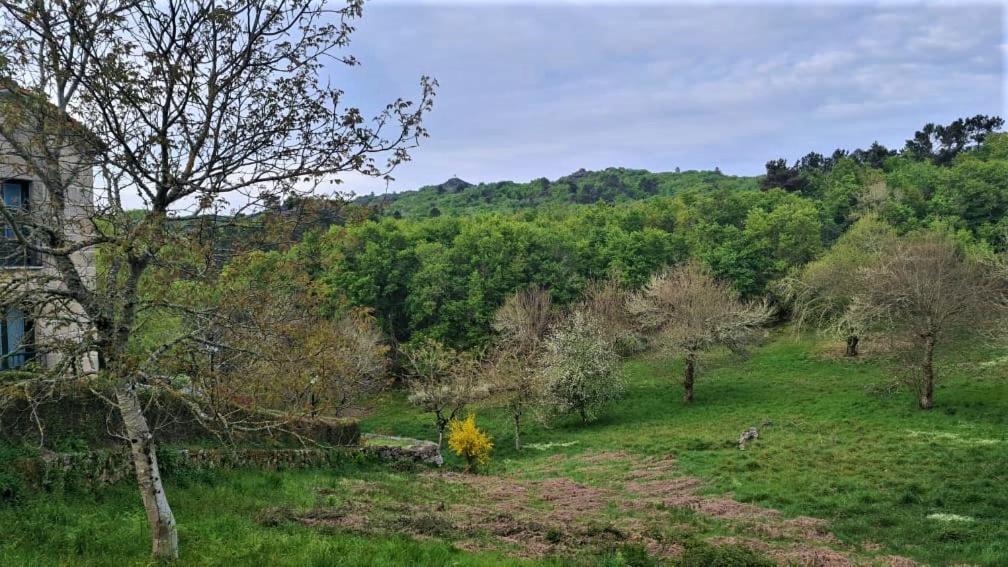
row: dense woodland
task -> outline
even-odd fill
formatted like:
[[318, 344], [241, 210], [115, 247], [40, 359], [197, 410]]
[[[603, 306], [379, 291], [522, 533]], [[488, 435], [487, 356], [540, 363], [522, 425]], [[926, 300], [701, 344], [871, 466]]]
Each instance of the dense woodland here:
[[[430, 337], [461, 349], [485, 345], [490, 337], [493, 313], [510, 294], [529, 285], [547, 288], [556, 303], [566, 305], [575, 301], [590, 281], [612, 278], [630, 288], [639, 288], [658, 270], [693, 258], [703, 263], [716, 279], [729, 283], [744, 299], [768, 296], [781, 307], [779, 317], [786, 317], [788, 308], [773, 284], [827, 252], [860, 218], [876, 218], [902, 235], [926, 231], [941, 232], [981, 254], [1004, 251], [1008, 229], [1008, 135], [983, 136], [1001, 123], [979, 117], [962, 122], [981, 125], [971, 130], [958, 122], [941, 129], [962, 132], [961, 139], [942, 141], [938, 135], [928, 150], [916, 149], [936, 127], [932, 124], [908, 140], [907, 148], [897, 153], [875, 144], [870, 150], [838, 151], [828, 158], [811, 153], [789, 167], [781, 159], [767, 163], [768, 174], [760, 178], [733, 178], [712, 172], [652, 173], [616, 169], [575, 175], [553, 182], [509, 183], [489, 192], [490, 185], [468, 186], [455, 191], [426, 188], [374, 208], [344, 213], [357, 219], [309, 232], [294, 247], [255, 258], [281, 257], [324, 287], [334, 302], [371, 308], [386, 333], [396, 344]], [[588, 204], [559, 204], [566, 194], [579, 194], [584, 187], [612, 187], [609, 196]], [[519, 195], [540, 194], [543, 187], [562, 187], [549, 207], [523, 207]], [[420, 208], [444, 211], [438, 216], [395, 214]], [[463, 205], [482, 192], [481, 205]], [[642, 187], [660, 187], [652, 197]]]

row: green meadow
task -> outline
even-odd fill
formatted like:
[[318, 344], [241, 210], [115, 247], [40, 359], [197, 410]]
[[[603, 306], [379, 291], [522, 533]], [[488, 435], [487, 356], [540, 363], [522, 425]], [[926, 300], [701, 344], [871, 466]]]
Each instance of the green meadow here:
[[[894, 564], [906, 559], [928, 564], [1008, 565], [1008, 412], [1008, 362], [995, 347], [951, 348], [940, 367], [942, 379], [934, 411], [919, 411], [908, 392], [890, 387], [894, 376], [885, 360], [871, 355], [855, 361], [838, 356], [839, 346], [780, 333], [744, 360], [717, 354], [703, 362], [694, 403], [681, 402], [680, 363], [654, 355], [627, 361], [628, 396], [587, 427], [574, 420], [525, 426], [525, 449], [515, 452], [508, 418], [494, 407], [473, 406], [479, 424], [495, 438], [492, 462], [477, 474], [461, 474], [462, 462], [450, 454], [442, 470], [360, 461], [330, 470], [267, 472], [185, 473], [167, 479], [182, 543], [180, 564], [373, 565], [404, 564], [431, 565], [568, 564], [582, 565], [827, 563]], [[145, 518], [134, 487], [127, 483], [97, 492], [67, 490], [26, 495], [0, 507], [0, 565], [52, 565], [146, 564], [150, 561]], [[433, 438], [433, 420], [407, 404], [401, 391], [383, 393], [363, 422], [364, 431]], [[742, 451], [736, 446], [740, 432], [757, 426], [760, 436]]]

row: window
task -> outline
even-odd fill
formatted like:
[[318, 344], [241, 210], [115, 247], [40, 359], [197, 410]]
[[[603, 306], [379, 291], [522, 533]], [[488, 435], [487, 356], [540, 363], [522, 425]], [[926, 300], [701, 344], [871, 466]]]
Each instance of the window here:
[[33, 322], [25, 317], [22, 311], [15, 308], [9, 308], [3, 313], [3, 317], [0, 322], [0, 370], [8, 370], [20, 367], [34, 358], [33, 343], [34, 333]]
[[[39, 256], [16, 241], [16, 233], [9, 223], [3, 222], [3, 240], [0, 244], [0, 265], [9, 267], [16, 266], [39, 266]], [[2, 196], [4, 204], [10, 212], [17, 214], [27, 210], [29, 204], [30, 188], [29, 181], [9, 180], [2, 183]]]

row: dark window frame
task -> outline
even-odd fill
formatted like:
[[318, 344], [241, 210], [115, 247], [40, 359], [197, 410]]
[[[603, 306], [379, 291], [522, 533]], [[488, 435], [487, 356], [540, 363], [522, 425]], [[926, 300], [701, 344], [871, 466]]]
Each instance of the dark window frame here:
[[[26, 249], [14, 240], [4, 236], [0, 241], [0, 267], [41, 267], [41, 258], [35, 251]], [[21, 209], [30, 210], [31, 203], [32, 181], [23, 179], [15, 178], [3, 180], [1, 187], [9, 184], [21, 186]], [[0, 224], [7, 226], [5, 222], [0, 222]]]
[[8, 318], [11, 308], [4, 307], [0, 313], [0, 371], [14, 370], [35, 360], [37, 355], [35, 348], [35, 321], [25, 315], [22, 310], [21, 313], [24, 329], [22, 342], [19, 346], [24, 358], [24, 362], [16, 366], [12, 365], [13, 346], [9, 344], [9, 337]]

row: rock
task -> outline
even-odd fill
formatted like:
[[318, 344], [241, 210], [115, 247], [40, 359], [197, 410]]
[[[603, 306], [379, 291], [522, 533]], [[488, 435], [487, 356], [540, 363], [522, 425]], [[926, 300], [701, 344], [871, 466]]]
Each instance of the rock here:
[[406, 461], [415, 462], [438, 466], [442, 465], [444, 461], [437, 443], [429, 441], [400, 437], [371, 434], [364, 434], [361, 438], [364, 450], [375, 455], [382, 460], [395, 461]]
[[744, 450], [748, 442], [754, 440], [758, 438], [758, 431], [755, 427], [751, 427], [746, 431], [741, 434], [739, 438], [738, 445], [740, 450]]

